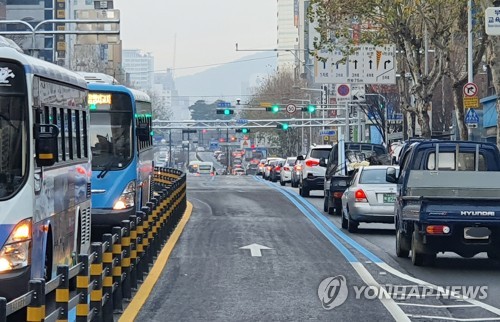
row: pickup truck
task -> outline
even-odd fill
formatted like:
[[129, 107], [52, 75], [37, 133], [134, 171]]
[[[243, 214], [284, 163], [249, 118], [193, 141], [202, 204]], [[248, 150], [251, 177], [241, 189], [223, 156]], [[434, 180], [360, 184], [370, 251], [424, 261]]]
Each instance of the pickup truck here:
[[386, 180], [397, 184], [397, 189], [395, 206], [396, 252], [397, 257], [407, 257], [410, 253], [413, 264], [418, 266], [432, 264], [438, 252], [454, 252], [463, 257], [469, 258], [481, 252], [486, 252], [489, 258], [500, 259], [500, 154], [496, 145], [488, 143], [451, 141], [423, 141], [412, 144], [401, 157], [399, 175], [396, 175], [396, 169], [391, 167], [387, 169]]

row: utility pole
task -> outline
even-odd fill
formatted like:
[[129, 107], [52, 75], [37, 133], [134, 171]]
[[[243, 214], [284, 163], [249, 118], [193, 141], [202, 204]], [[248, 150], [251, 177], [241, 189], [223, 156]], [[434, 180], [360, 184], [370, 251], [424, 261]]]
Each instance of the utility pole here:
[[170, 128], [169, 133], [169, 167], [170, 167], [174, 166], [172, 164], [172, 131]]
[[229, 157], [230, 159], [229, 150], [229, 128], [227, 128], [226, 131], [226, 172], [229, 171]]

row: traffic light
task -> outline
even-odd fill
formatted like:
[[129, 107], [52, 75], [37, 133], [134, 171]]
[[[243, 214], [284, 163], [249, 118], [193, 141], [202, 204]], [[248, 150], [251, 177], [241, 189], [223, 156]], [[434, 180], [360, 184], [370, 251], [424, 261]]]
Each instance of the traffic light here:
[[270, 112], [275, 113], [279, 112], [280, 108], [279, 105], [273, 105], [272, 107], [268, 107], [267, 106], [266, 111], [272, 111]]
[[311, 104], [306, 107], [303, 107], [301, 110], [306, 112], [313, 113], [315, 112], [317, 107], [316, 106], [316, 105]]
[[235, 133], [241, 133], [246, 134], [250, 132], [250, 129], [246, 128], [240, 128], [242, 129], [238, 129], [234, 130], [237, 132]]
[[278, 128], [284, 130], [288, 130], [289, 128], [289, 124], [287, 123], [280, 123], [282, 124], [278, 124], [277, 127]]
[[232, 109], [226, 108], [224, 109], [218, 109], [216, 110], [216, 114], [220, 114], [229, 115], [234, 114], [234, 110]]
[[230, 139], [231, 142], [234, 142], [238, 139], [236, 137], [232, 136]]

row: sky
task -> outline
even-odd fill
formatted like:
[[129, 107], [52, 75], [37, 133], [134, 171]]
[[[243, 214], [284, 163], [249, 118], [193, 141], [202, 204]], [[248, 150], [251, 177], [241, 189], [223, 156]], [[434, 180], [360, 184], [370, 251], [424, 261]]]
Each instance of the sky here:
[[123, 49], [140, 49], [147, 52], [152, 52], [155, 58], [155, 70], [159, 71], [174, 67], [174, 39], [176, 39], [175, 67], [180, 68], [175, 71], [176, 77], [197, 73], [210, 67], [190, 69], [183, 68], [232, 61], [255, 53], [255, 51], [236, 51], [235, 43], [239, 43], [239, 49], [274, 49], [276, 46], [277, 0], [143, 0], [139, 1], [129, 0], [114, 0], [114, 8], [120, 10], [121, 18], [121, 36]]

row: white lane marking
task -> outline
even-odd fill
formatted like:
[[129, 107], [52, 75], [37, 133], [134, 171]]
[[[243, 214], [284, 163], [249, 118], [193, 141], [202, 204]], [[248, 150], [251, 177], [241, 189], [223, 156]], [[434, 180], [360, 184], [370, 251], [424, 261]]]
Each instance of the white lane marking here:
[[[397, 270], [384, 262], [380, 263], [376, 263], [378, 266], [390, 273], [401, 278], [416, 284], [423, 285], [430, 288], [437, 290], [442, 290], [443, 288], [435, 285], [413, 277], [403, 273]], [[455, 292], [450, 292], [449, 294], [454, 297], [460, 298], [476, 306], [478, 306], [499, 316], [500, 316], [500, 309], [485, 303], [472, 299], [466, 297]]]
[[268, 250], [272, 249], [272, 248], [254, 243], [246, 246], [240, 247], [240, 249], [249, 249], [251, 252], [251, 256], [254, 257], [262, 257], [261, 249], [262, 250]]
[[380, 299], [381, 302], [389, 312], [393, 316], [396, 321], [411, 321], [408, 316], [398, 305], [392, 298], [388, 296], [387, 292], [378, 283], [364, 266], [361, 262], [353, 262], [351, 264], [361, 278], [362, 278], [366, 285], [376, 286], [384, 294], [381, 294]]
[[416, 315], [408, 314], [408, 316], [416, 319], [437, 320], [458, 321], [462, 322], [475, 321], [500, 321], [500, 318], [494, 318], [496, 317], [488, 318], [464, 318], [444, 317], [439, 316], [421, 315]]
[[425, 307], [434, 308], [461, 308], [472, 307], [476, 307], [476, 306], [471, 304], [453, 305], [437, 305], [427, 304], [407, 303], [399, 303], [398, 301], [398, 305], [403, 306]]

